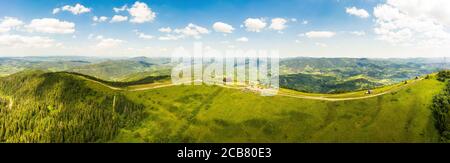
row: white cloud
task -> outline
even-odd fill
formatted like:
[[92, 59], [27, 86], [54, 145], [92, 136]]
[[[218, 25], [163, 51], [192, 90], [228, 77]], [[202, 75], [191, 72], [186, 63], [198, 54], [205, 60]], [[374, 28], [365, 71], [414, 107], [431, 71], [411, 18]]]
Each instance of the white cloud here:
[[248, 42], [249, 40], [249, 39], [245, 37], [241, 37], [241, 38], [236, 39], [236, 41], [241, 42]]
[[181, 35], [181, 37], [193, 37], [197, 39], [201, 38], [201, 35], [208, 34], [209, 32], [209, 30], [203, 27], [190, 23], [185, 28], [179, 29], [175, 29], [174, 32]]
[[271, 20], [271, 25], [268, 27], [271, 29], [279, 31], [284, 30], [287, 26], [286, 27], [287, 20], [282, 18], [275, 18]]
[[5, 46], [15, 48], [42, 48], [57, 47], [61, 46], [61, 44], [56, 42], [52, 39], [46, 37], [32, 36], [11, 35], [10, 35], [0, 35], [0, 46]]
[[265, 28], [267, 24], [264, 19], [260, 18], [262, 19], [256, 18], [249, 18], [244, 21], [244, 26], [245, 26], [247, 31], [254, 32], [259, 32], [264, 28]]
[[66, 11], [70, 12], [75, 15], [84, 14], [82, 13], [87, 13], [91, 12], [91, 9], [84, 6], [78, 3], [73, 6], [67, 5], [60, 8], [57, 8], [53, 9], [52, 13], [55, 14], [59, 13], [61, 11]]
[[334, 32], [326, 31], [312, 31], [305, 33], [305, 36], [309, 38], [330, 38], [336, 35], [335, 34]]
[[306, 25], [310, 23], [306, 20], [303, 20], [302, 23], [304, 25]]
[[101, 17], [94, 16], [92, 19], [93, 21], [98, 23], [105, 22], [108, 20], [108, 17], [104, 16], [99, 16]]
[[169, 34], [165, 36], [161, 36], [157, 39], [164, 41], [172, 41], [177, 40], [182, 38], [182, 36], [180, 35], [175, 35]]
[[442, 24], [445, 24], [448, 28], [450, 25], [450, 1], [446, 0], [412, 0], [408, 1], [400, 0], [387, 0], [387, 4], [392, 6], [396, 8], [402, 12], [402, 13], [406, 13], [409, 17], [417, 19], [421, 18], [424, 19], [431, 19]]
[[116, 47], [123, 43], [124, 41], [119, 39], [107, 38], [103, 38], [103, 36], [97, 36], [97, 40], [99, 40], [99, 41], [96, 46], [98, 48], [103, 49]]
[[376, 6], [373, 14], [375, 18], [376, 26], [374, 29], [375, 34], [377, 34], [379, 40], [383, 40], [391, 43], [395, 45], [409, 45], [425, 47], [440, 47], [449, 46], [450, 42], [450, 35], [449, 31], [450, 23], [450, 1], [444, 0], [414, 0], [406, 2], [395, 0], [388, 0], [387, 3]]
[[118, 13], [124, 11], [128, 9], [128, 7], [129, 6], [125, 5], [119, 8], [114, 7], [113, 9], [115, 13]]
[[5, 17], [1, 19], [0, 20], [0, 33], [7, 32], [8, 32], [12, 29], [18, 28], [19, 27], [23, 25], [24, 23], [20, 20], [16, 18], [10, 17]]
[[208, 29], [194, 24], [192, 22], [185, 27], [183, 28], [177, 28], [172, 30], [170, 27], [162, 28], [159, 29], [160, 32], [167, 33], [165, 36], [161, 36], [157, 38], [160, 40], [167, 41], [179, 40], [180, 39], [191, 37], [198, 39], [202, 37], [202, 35], [209, 34], [210, 32]]
[[160, 28], [157, 30], [164, 33], [168, 33], [172, 32], [172, 29], [170, 27], [166, 27], [164, 28]]
[[221, 22], [215, 22], [213, 25], [213, 29], [217, 32], [228, 33], [232, 33], [234, 29], [231, 25]]
[[144, 34], [146, 33], [139, 32], [138, 30], [134, 30], [134, 31], [136, 34], [136, 36], [137, 34], [139, 38], [149, 40], [149, 39], [153, 39], [154, 37], [155, 36]]
[[26, 25], [25, 28], [30, 32], [50, 33], [51, 34], [70, 34], [75, 32], [75, 24], [71, 22], [63, 21], [57, 20], [59, 19], [49, 18], [44, 18], [40, 19], [33, 19], [30, 24]]
[[361, 18], [368, 18], [370, 16], [368, 12], [366, 10], [362, 9], [357, 9], [356, 7], [352, 7], [350, 8], [346, 8], [346, 13], [347, 13], [351, 15], [357, 16]]
[[62, 10], [59, 8], [54, 8], [52, 12], [52, 14], [56, 14], [60, 12]]
[[132, 7], [133, 8], [128, 9], [129, 14], [134, 18], [131, 18], [130, 22], [135, 23], [141, 23], [150, 22], [154, 20], [156, 16], [156, 14], [150, 9], [146, 3], [141, 2], [137, 1], [137, 3], [136, 1]]
[[367, 34], [363, 31], [351, 31], [353, 32], [349, 32], [352, 34], [358, 36], [363, 36]]
[[118, 15], [114, 15], [111, 19], [110, 23], [114, 23], [126, 21], [128, 20], [128, 17], [126, 16]]
[[291, 18], [291, 22], [297, 22], [297, 19], [295, 18]]

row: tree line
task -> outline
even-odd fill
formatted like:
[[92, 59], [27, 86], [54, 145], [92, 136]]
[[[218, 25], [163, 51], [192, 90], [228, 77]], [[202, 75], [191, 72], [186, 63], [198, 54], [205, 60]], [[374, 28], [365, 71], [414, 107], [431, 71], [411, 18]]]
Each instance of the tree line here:
[[437, 75], [437, 80], [441, 81], [442, 82], [446, 82], [446, 86], [445, 87], [441, 93], [433, 97], [433, 102], [431, 107], [432, 111], [432, 114], [435, 122], [435, 126], [439, 132], [442, 140], [447, 142], [450, 141], [450, 111], [449, 113], [450, 107], [450, 73], [449, 69], [444, 71], [440, 71]]

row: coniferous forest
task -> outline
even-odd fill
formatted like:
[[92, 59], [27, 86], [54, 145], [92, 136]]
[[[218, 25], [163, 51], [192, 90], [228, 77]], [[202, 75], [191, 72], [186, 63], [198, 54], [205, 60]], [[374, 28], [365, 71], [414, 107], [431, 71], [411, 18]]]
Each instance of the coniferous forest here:
[[432, 107], [433, 115], [435, 121], [435, 125], [439, 132], [442, 137], [443, 140], [446, 141], [450, 140], [450, 79], [450, 71], [440, 71], [437, 76], [438, 80], [443, 81], [441, 82], [446, 82], [446, 86], [442, 91], [441, 93], [435, 96], [434, 95]]
[[0, 142], [104, 142], [114, 137], [118, 130], [120, 128], [132, 125], [146, 115], [143, 112], [143, 106], [132, 103], [122, 95], [120, 93], [96, 91], [86, 86], [83, 81], [67, 74], [55, 73], [45, 73], [38, 71], [27, 71], [4, 78], [0, 83], [1, 94], [6, 95], [0, 100]]

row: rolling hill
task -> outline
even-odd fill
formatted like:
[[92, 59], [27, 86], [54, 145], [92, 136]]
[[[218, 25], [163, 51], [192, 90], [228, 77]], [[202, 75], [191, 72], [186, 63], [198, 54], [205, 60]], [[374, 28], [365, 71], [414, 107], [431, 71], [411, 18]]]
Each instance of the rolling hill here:
[[[283, 96], [263, 97], [256, 93], [238, 89], [231, 89], [218, 86], [199, 85], [195, 86], [155, 86], [151, 84], [141, 85], [134, 89], [114, 89], [106, 83], [70, 73], [51, 73], [39, 71], [27, 71], [0, 78], [0, 142], [436, 142], [440, 141], [439, 131], [435, 127], [430, 107], [434, 96], [444, 88], [444, 83], [431, 78], [410, 82], [396, 90], [365, 98], [350, 98], [343, 100], [327, 100], [320, 98], [308, 98], [326, 96], [318, 94], [304, 94], [291, 97]], [[331, 95], [327, 98], [338, 98], [342, 96], [365, 96], [363, 92]], [[155, 89], [141, 89], [147, 87]]]

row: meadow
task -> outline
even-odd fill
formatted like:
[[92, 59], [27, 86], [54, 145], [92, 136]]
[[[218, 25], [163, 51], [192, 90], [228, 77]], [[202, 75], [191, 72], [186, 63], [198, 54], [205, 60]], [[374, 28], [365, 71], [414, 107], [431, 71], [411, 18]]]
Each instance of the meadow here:
[[112, 142], [435, 142], [439, 141], [439, 135], [433, 124], [430, 107], [432, 101], [432, 97], [444, 87], [443, 83], [433, 79], [424, 79], [408, 86], [398, 91], [376, 97], [358, 100], [334, 101], [329, 101], [293, 98], [280, 96], [268, 97], [262, 97], [257, 94], [214, 86], [177, 86], [144, 91], [126, 92], [125, 96], [132, 101], [145, 106], [145, 111], [148, 116], [138, 125], [133, 127], [120, 129], [118, 135]]

